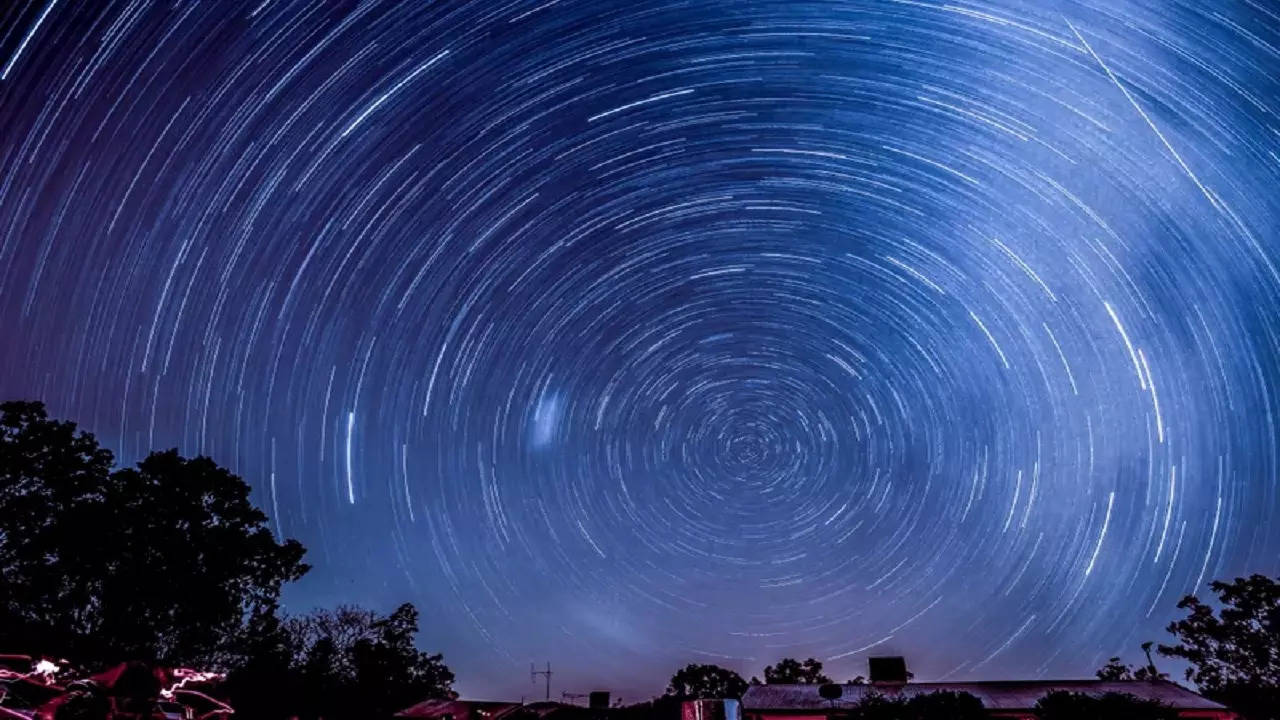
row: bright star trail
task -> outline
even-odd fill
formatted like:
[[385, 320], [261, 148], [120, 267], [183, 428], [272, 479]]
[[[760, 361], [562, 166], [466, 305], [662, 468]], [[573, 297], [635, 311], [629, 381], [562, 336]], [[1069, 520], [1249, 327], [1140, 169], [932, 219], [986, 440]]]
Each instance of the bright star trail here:
[[81, 422], [126, 463], [166, 446], [208, 455], [244, 476], [280, 531], [307, 544], [315, 571], [285, 594], [290, 608], [413, 601], [424, 611], [423, 647], [444, 652], [465, 696], [532, 697], [527, 663], [551, 660], [556, 692], [609, 688], [631, 700], [660, 690], [678, 664], [714, 661], [750, 675], [783, 656], [820, 657], [839, 680], [864, 673], [866, 654], [905, 653], [918, 679], [1077, 677], [1161, 634], [1179, 598], [1215, 578], [1280, 570], [1280, 435], [1280, 9], [1265, 0], [1133, 2], [811, 0], [81, 3], [9, 2], [0, 25], [0, 398], [44, 399], [53, 414]]

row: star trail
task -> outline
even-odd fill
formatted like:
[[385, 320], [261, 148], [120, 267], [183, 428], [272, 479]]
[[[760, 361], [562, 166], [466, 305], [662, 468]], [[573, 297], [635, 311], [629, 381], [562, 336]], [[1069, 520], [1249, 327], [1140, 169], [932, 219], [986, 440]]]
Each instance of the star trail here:
[[46, 2], [10, 3], [0, 16], [0, 397], [44, 399], [53, 414], [81, 422], [126, 464], [159, 447], [208, 455], [244, 476], [278, 532], [302, 540], [316, 569], [285, 595], [291, 610], [353, 601], [382, 609], [408, 599], [424, 610], [423, 647], [444, 652], [465, 696], [532, 697], [527, 663], [553, 663], [556, 691], [610, 688], [631, 700], [660, 690], [678, 664], [712, 661], [751, 675], [783, 656], [819, 657], [838, 680], [864, 673], [868, 653], [905, 653], [917, 679], [1077, 677], [1161, 634], [1180, 597], [1219, 577], [1280, 570], [1277, 412], [1280, 394], [1280, 8], [1269, 0], [1056, 2], [1024, 0], [442, 0], [438, 2]]

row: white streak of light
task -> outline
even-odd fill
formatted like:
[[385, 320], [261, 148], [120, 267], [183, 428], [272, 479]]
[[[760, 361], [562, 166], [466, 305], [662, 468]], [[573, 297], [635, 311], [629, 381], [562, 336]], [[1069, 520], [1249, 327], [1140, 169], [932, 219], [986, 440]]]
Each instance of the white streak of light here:
[[1109, 495], [1107, 510], [1104, 518], [1104, 522], [1094, 551], [1085, 572], [1085, 577], [1089, 576], [1094, 568], [1098, 556], [1102, 547], [1109, 524], [1114, 500], [1114, 490]]
[[0, 71], [0, 80], [5, 80], [12, 69], [22, 54], [28, 44], [47, 16], [56, 4], [58, 0], [51, 0], [46, 6], [27, 33], [2, 71]]
[[1108, 302], [1104, 302], [1105, 307], [1121, 335], [1132, 361], [1142, 389], [1145, 390], [1147, 386], [1141, 366], [1140, 362], [1129, 337], [1115, 311]]
[[354, 429], [355, 417], [355, 412], [349, 412], [347, 425], [345, 449], [345, 463], [348, 500], [351, 505], [355, 503], [353, 484], [352, 459], [352, 441]]

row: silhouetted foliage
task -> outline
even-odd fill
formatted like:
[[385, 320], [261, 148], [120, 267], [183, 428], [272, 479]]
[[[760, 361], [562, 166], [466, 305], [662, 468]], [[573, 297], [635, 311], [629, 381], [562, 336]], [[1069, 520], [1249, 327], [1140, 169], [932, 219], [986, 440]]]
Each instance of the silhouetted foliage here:
[[1122, 662], [1119, 657], [1113, 657], [1109, 659], [1108, 663], [1096, 672], [1098, 679], [1105, 681], [1146, 681], [1163, 680], [1168, 678], [1167, 673], [1160, 672], [1156, 667], [1150, 653], [1153, 643], [1148, 641], [1143, 643], [1141, 647], [1147, 657], [1147, 665], [1136, 668]]
[[222, 689], [237, 712], [235, 716], [255, 720], [275, 720], [288, 717], [296, 712], [297, 699], [306, 691], [302, 673], [296, 668], [296, 660], [301, 652], [301, 638], [292, 635], [274, 612], [251, 616], [238, 656], [233, 659], [233, 667]]
[[248, 485], [207, 458], [183, 459], [174, 451], [153, 453], [135, 467], [112, 471], [113, 457], [88, 433], [78, 432], [74, 423], [50, 420], [42, 403], [9, 402], [0, 404], [0, 564], [0, 627], [5, 628], [7, 649], [66, 656], [93, 668], [128, 659], [184, 664], [215, 661], [241, 636], [248, 616], [272, 612], [283, 584], [305, 573], [302, 546], [292, 539], [279, 544], [266, 525], [266, 516], [250, 503]]
[[1037, 718], [1041, 720], [1175, 720], [1178, 716], [1176, 710], [1157, 701], [1142, 699], [1126, 693], [1107, 693], [1097, 697], [1064, 691], [1054, 691], [1040, 699], [1034, 709]]
[[[243, 666], [231, 672], [225, 687], [239, 716], [268, 720], [296, 715], [302, 718], [324, 717], [329, 720], [359, 720], [370, 717], [385, 717], [427, 698], [457, 697], [452, 690], [453, 675], [440, 656], [419, 652], [412, 642], [418, 631], [418, 611], [406, 603], [385, 617], [364, 609], [346, 606], [331, 611], [323, 610], [279, 623], [264, 622], [265, 637]], [[278, 693], [276, 698], [258, 698], [263, 691]]]
[[674, 673], [665, 694], [682, 699], [696, 699], [741, 698], [749, 684], [736, 672], [712, 664], [690, 664]]
[[1189, 662], [1186, 675], [1206, 696], [1228, 705], [1252, 720], [1273, 720], [1280, 717], [1280, 645], [1280, 581], [1259, 574], [1237, 579], [1231, 582], [1215, 581], [1209, 585], [1218, 598], [1220, 608], [1216, 616], [1212, 607], [1193, 596], [1187, 596], [1178, 603], [1178, 608], [1188, 610], [1187, 618], [1171, 623], [1166, 629], [1179, 640], [1175, 645], [1160, 645], [1159, 653]]
[[1246, 720], [1280, 720], [1280, 688], [1261, 686], [1230, 684], [1219, 689], [1205, 693], [1208, 697], [1227, 706], [1235, 711]]
[[909, 696], [888, 696], [873, 692], [864, 696], [840, 715], [848, 720], [987, 720], [986, 711], [980, 699], [970, 693], [947, 691], [939, 691]]
[[841, 720], [906, 720], [906, 704], [904, 699], [900, 697], [891, 698], [881, 694], [873, 692], [863, 696], [860, 700], [841, 714]]
[[452, 691], [454, 675], [442, 661], [442, 655], [420, 652], [414, 645], [414, 637], [418, 631], [419, 612], [410, 604], [403, 604], [386, 617], [378, 619], [370, 626], [372, 632], [356, 640], [349, 651], [355, 680], [354, 695], [365, 699], [358, 712], [351, 717], [362, 717], [387, 715], [429, 697], [457, 697]]
[[906, 702], [909, 720], [986, 720], [986, 711], [980, 699], [970, 693], [949, 691], [939, 691], [931, 693], [916, 695]]
[[113, 455], [72, 423], [50, 420], [41, 403], [0, 403], [0, 623], [7, 649], [70, 657], [90, 670], [132, 660], [109, 693], [86, 683], [57, 709], [58, 720], [88, 720], [102, 716], [104, 702], [151, 703], [160, 691], [150, 665], [210, 665], [231, 670], [224, 689], [242, 718], [276, 720], [291, 716], [351, 720], [385, 716], [429, 697], [451, 697], [453, 676], [440, 657], [417, 651], [418, 612], [407, 603], [386, 616], [348, 606], [281, 621], [276, 612], [281, 586], [305, 574], [304, 549], [295, 541], [277, 542], [266, 525], [267, 517], [250, 502], [248, 485], [207, 458], [185, 459], [175, 451], [152, 453], [135, 467], [112, 470]]
[[830, 678], [822, 673], [823, 664], [812, 657], [802, 662], [792, 658], [784, 658], [775, 665], [767, 666], [764, 670], [765, 684], [827, 684], [832, 682]]
[[1118, 656], [1110, 658], [1106, 664], [1096, 672], [1097, 679], [1105, 681], [1121, 681], [1133, 679], [1133, 669], [1128, 665], [1121, 662], [1120, 658]]

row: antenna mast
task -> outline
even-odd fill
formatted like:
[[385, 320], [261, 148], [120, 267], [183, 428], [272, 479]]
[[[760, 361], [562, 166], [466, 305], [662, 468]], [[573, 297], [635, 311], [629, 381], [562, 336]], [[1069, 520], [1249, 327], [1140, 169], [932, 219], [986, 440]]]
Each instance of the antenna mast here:
[[550, 663], [548, 660], [545, 670], [537, 670], [532, 662], [531, 665], [531, 683], [536, 683], [537, 675], [543, 675], [545, 678], [545, 699], [549, 701], [550, 697], [550, 683], [552, 672]]

